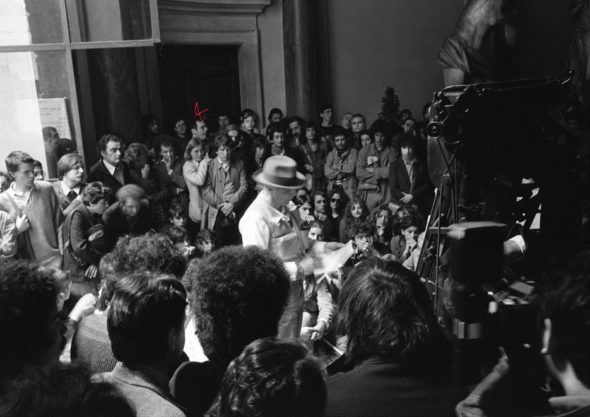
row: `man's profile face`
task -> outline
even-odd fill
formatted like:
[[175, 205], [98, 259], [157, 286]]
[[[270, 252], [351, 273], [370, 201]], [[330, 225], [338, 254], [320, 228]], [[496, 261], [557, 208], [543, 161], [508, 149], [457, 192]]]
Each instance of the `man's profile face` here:
[[169, 163], [175, 159], [175, 152], [173, 147], [171, 146], [162, 146], [161, 149], [161, 154], [164, 161]]
[[226, 115], [220, 115], [218, 118], [219, 129], [225, 129], [229, 124], [229, 117]]
[[284, 133], [282, 132], [274, 132], [273, 134], [272, 143], [275, 147], [279, 148], [283, 148], [284, 144]]
[[19, 166], [17, 171], [11, 173], [14, 179], [15, 185], [19, 186], [20, 188], [29, 189], [33, 186], [35, 177], [33, 163], [21, 163]]
[[375, 145], [376, 145], [378, 149], [382, 149], [384, 147], [385, 143], [385, 135], [381, 132], [376, 132], [374, 137]]
[[314, 198], [314, 204], [315, 210], [319, 213], [324, 213], [326, 212], [327, 204], [326, 198], [322, 195], [316, 195]]
[[184, 120], [179, 120], [175, 123], [174, 130], [178, 136], [184, 136], [186, 133], [187, 126]]
[[108, 141], [106, 147], [105, 151], [101, 151], [101, 156], [106, 162], [116, 166], [121, 162], [122, 154], [122, 147], [120, 142], [116, 141]]
[[195, 124], [195, 137], [201, 140], [205, 140], [207, 137], [207, 133], [208, 129], [205, 123], [206, 122], [200, 121], [202, 120], [197, 120]]
[[64, 179], [65, 179], [71, 183], [76, 185], [81, 183], [83, 179], [84, 173], [84, 169], [83, 165], [79, 162], [75, 164], [74, 165], [74, 166], [64, 174]]

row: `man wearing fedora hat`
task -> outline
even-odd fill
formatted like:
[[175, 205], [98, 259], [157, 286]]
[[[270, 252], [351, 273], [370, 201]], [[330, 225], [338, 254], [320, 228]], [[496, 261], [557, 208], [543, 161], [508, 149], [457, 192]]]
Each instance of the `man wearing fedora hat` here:
[[291, 290], [289, 300], [279, 324], [278, 333], [279, 338], [296, 338], [300, 335], [303, 301], [303, 277], [313, 273], [314, 265], [314, 258], [320, 257], [326, 249], [331, 250], [341, 247], [340, 243], [310, 242], [306, 241], [298, 229], [297, 223], [292, 220], [285, 206], [296, 193], [296, 190], [302, 188], [306, 180], [304, 175], [298, 172], [295, 160], [285, 156], [271, 156], [265, 162], [262, 169], [253, 174], [253, 179], [263, 187], [259, 194], [245, 212], [239, 223], [239, 228], [244, 246], [254, 245], [268, 250], [280, 258], [283, 262], [291, 280]]

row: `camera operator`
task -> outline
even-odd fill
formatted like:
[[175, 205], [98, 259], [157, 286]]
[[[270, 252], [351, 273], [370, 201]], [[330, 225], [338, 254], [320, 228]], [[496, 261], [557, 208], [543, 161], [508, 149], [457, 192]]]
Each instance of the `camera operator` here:
[[[561, 391], [553, 393], [537, 410], [534, 403], [518, 409], [527, 410], [527, 415], [543, 415], [577, 417], [590, 416], [590, 251], [586, 251], [574, 256], [569, 256], [553, 263], [546, 272], [539, 293], [538, 300], [542, 315], [542, 334], [541, 353], [544, 357], [546, 369], [559, 383]], [[509, 403], [514, 403], [513, 392], [509, 385], [518, 380], [516, 367], [522, 365], [504, 356], [493, 371], [474, 389], [470, 395], [457, 406], [457, 415], [463, 417], [495, 415], [516, 415], [509, 408]], [[516, 398], [516, 404], [529, 402], [530, 398]], [[508, 395], [504, 398], [500, 398], [502, 393]]]

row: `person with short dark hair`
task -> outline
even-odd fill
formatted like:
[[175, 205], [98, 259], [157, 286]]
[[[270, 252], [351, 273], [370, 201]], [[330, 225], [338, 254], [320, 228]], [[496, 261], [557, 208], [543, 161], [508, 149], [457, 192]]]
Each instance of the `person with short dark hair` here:
[[269, 123], [279, 123], [283, 118], [283, 111], [278, 108], [272, 108], [269, 113], [267, 119]]
[[34, 159], [26, 153], [19, 151], [13, 151], [6, 158], [6, 166], [9, 173], [14, 180], [9, 188], [0, 195], [0, 210], [8, 213], [10, 217], [15, 223], [17, 234], [17, 257], [31, 260], [41, 266], [62, 267], [62, 255], [60, 251], [59, 232], [64, 216], [53, 188], [47, 181], [34, 181], [33, 165]]
[[327, 136], [332, 137], [335, 132], [339, 127], [333, 123], [334, 107], [330, 104], [324, 104], [319, 108], [319, 112], [320, 122], [318, 128], [318, 133], [320, 137]]
[[186, 268], [185, 260], [180, 252], [165, 235], [151, 232], [141, 236], [125, 236], [120, 239], [112, 251], [101, 258], [99, 265], [100, 285], [97, 311], [82, 320], [74, 337], [71, 350], [72, 358], [86, 363], [93, 372], [110, 372], [114, 367], [116, 362], [113, 356], [107, 330], [106, 313], [111, 302], [116, 284], [124, 276], [141, 271], [147, 271], [173, 275], [180, 280]]
[[115, 135], [111, 134], [105, 134], [100, 137], [97, 146], [101, 159], [89, 169], [88, 182], [93, 182], [98, 181], [102, 182], [104, 186], [109, 187], [115, 193], [124, 185], [134, 182], [132, 178], [127, 164], [123, 160], [123, 143], [122, 139]]
[[290, 287], [289, 278], [281, 262], [267, 251], [256, 247], [228, 247], [217, 250], [201, 260], [193, 260], [189, 266], [183, 280], [189, 292], [189, 301], [196, 325], [196, 333], [209, 362], [201, 363], [191, 362], [181, 365], [171, 382], [172, 391], [176, 399], [187, 408], [189, 416], [202, 415], [211, 405], [218, 391], [224, 371], [231, 360], [238, 356], [247, 344], [259, 338], [276, 336], [278, 323], [286, 303]]
[[111, 383], [118, 388], [134, 407], [138, 417], [159, 416], [185, 417], [183, 410], [174, 403], [169, 393], [168, 381], [178, 364], [182, 355], [184, 344], [184, 330], [186, 299], [186, 291], [181, 282], [170, 276], [143, 272], [126, 277], [117, 283], [108, 313], [107, 322], [109, 336], [114, 356], [119, 361], [113, 371], [96, 375], [97, 380]]
[[499, 409], [506, 415], [585, 417], [590, 415], [590, 251], [586, 250], [573, 254], [569, 253], [553, 260], [543, 274], [538, 290], [536, 304], [540, 307], [541, 353], [544, 357], [546, 370], [560, 386], [550, 385], [554, 390], [547, 392], [547, 387], [530, 387], [543, 392], [544, 404], [535, 404], [522, 396], [514, 398], [517, 386], [530, 386], [530, 373], [536, 371], [519, 368], [514, 358], [504, 356], [492, 372], [481, 381], [466, 399], [457, 405], [457, 417], [490, 415]]
[[456, 398], [461, 398], [462, 391], [449, 383], [443, 365], [451, 362], [444, 353], [451, 351], [445, 347], [427, 291], [416, 275], [396, 262], [387, 262], [378, 258], [370, 258], [355, 267], [344, 283], [338, 299], [339, 313], [336, 324], [340, 334], [347, 335], [345, 358], [353, 366], [352, 370], [332, 376], [327, 381], [328, 400], [326, 416], [386, 416], [397, 415], [423, 417], [433, 416], [453, 416]]
[[154, 174], [159, 190], [166, 190], [166, 196], [162, 200], [162, 205], [164, 210], [168, 209], [171, 200], [175, 199], [188, 205], [187, 185], [183, 173], [183, 168], [184, 160], [177, 155], [173, 144], [168, 141], [163, 141], [160, 146], [161, 160], [157, 161], [153, 166]]
[[312, 176], [313, 182], [312, 187], [312, 191], [322, 191], [326, 189], [327, 185], [327, 179], [324, 174], [324, 167], [327, 156], [331, 146], [331, 142], [324, 136], [319, 136], [316, 125], [308, 124], [305, 129], [306, 147], [306, 151], [312, 166]]
[[[187, 123], [185, 119], [177, 116], [173, 119], [172, 126], [174, 134], [170, 139], [173, 144], [177, 154], [179, 155], [183, 154], [185, 148], [191, 138], [187, 133], [188, 127]], [[192, 130], [191, 133], [192, 136]]]
[[281, 341], [268, 338], [254, 341], [247, 346], [239, 357], [233, 360], [226, 371], [216, 402], [207, 413], [206, 417], [240, 417], [244, 416], [273, 417], [279, 416], [286, 417], [323, 417], [326, 400], [326, 390], [321, 368], [318, 362], [312, 358], [304, 346], [294, 341]]
[[340, 187], [347, 195], [351, 199], [356, 192], [357, 186], [357, 179], [355, 175], [356, 163], [358, 157], [358, 153], [357, 149], [351, 148], [348, 142], [348, 134], [342, 131], [338, 131], [334, 136], [334, 144], [335, 148], [328, 154], [325, 164], [324, 173], [328, 180], [328, 191], [331, 191], [336, 186]]

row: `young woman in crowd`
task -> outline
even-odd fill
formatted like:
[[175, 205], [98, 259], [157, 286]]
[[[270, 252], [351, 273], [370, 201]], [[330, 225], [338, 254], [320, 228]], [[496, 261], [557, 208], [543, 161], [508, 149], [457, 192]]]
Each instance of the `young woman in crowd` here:
[[203, 201], [200, 189], [204, 186], [206, 177], [209, 160], [205, 146], [203, 142], [197, 139], [191, 139], [186, 148], [184, 156], [185, 160], [183, 167], [183, 175], [186, 182], [189, 193], [189, 206], [188, 211], [189, 217], [188, 230], [190, 239], [193, 240], [200, 229], [203, 216]]
[[408, 215], [401, 220], [400, 227], [401, 233], [398, 235], [393, 237], [391, 241], [391, 250], [395, 260], [401, 263], [405, 262], [409, 258], [410, 258], [414, 250], [418, 249], [418, 237], [420, 232], [418, 219], [414, 216]]
[[339, 227], [339, 232], [340, 242], [345, 243], [354, 237], [350, 235], [350, 228], [352, 227], [353, 223], [362, 221], [368, 217], [369, 213], [365, 203], [359, 196], [354, 196], [350, 202], [347, 205], [344, 211], [344, 215]]
[[346, 194], [338, 187], [334, 187], [328, 195], [328, 214], [323, 226], [325, 238], [326, 241], [340, 241], [340, 224], [343, 217]]

